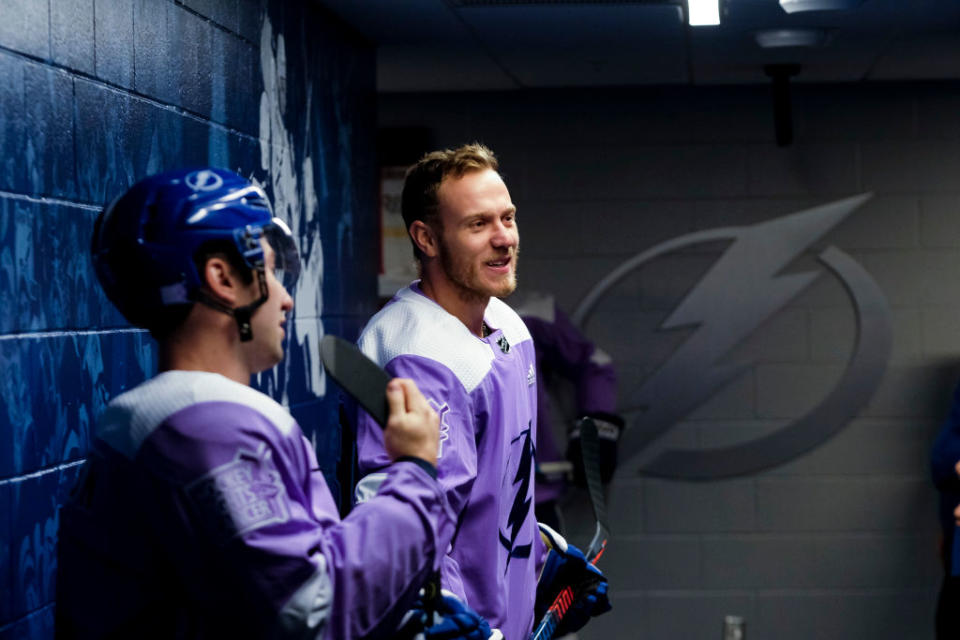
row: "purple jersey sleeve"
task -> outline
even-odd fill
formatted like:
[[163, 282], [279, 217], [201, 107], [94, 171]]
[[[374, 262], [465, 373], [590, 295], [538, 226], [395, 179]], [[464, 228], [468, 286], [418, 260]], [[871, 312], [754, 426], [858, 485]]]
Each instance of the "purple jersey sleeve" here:
[[414, 596], [418, 585], [434, 567], [439, 541], [445, 537], [436, 522], [450, 523], [434, 482], [423, 470], [408, 462], [391, 468], [378, 496], [341, 523], [312, 449], [302, 436], [278, 438], [263, 416], [238, 405], [206, 403], [182, 411], [168, 419], [167, 428], [158, 430], [143, 448], [144, 463], [166, 481], [186, 488], [176, 494], [174, 507], [199, 525], [204, 549], [217, 550], [234, 589], [245, 592], [250, 601], [269, 603], [285, 628], [310, 627], [310, 618], [326, 618], [324, 638], [353, 638], [393, 629]]
[[[239, 401], [195, 402], [168, 415], [131, 451], [120, 452], [100, 440], [84, 486], [65, 508], [66, 540], [62, 554], [69, 569], [65, 582], [65, 614], [75, 626], [88, 628], [92, 637], [112, 630], [83, 619], [113, 619], [112, 628], [130, 631], [160, 615], [175, 635], [189, 628], [191, 637], [297, 637], [336, 638], [389, 637], [427, 575], [435, 569], [452, 533], [454, 520], [437, 483], [418, 465], [404, 461], [388, 467], [379, 494], [341, 521], [311, 447], [292, 418], [280, 425], [271, 416]], [[127, 620], [98, 595], [81, 593], [84, 580], [113, 585]]]
[[[440, 434], [437, 465], [439, 481], [447, 501], [454, 513], [458, 514], [466, 507], [477, 473], [477, 457], [474, 413], [471, 400], [460, 382], [450, 370], [435, 361], [411, 355], [396, 357], [384, 367], [392, 377], [412, 378], [440, 418]], [[359, 410], [358, 415], [358, 456], [361, 477], [380, 471], [389, 461], [384, 450], [382, 430], [365, 411]], [[442, 586], [469, 604], [458, 563], [451, 555], [445, 555], [441, 569]]]

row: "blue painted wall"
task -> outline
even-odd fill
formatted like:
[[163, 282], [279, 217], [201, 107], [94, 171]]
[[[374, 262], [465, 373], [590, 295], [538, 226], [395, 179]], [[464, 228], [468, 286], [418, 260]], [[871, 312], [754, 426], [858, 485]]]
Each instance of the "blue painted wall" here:
[[101, 294], [89, 263], [88, 246], [93, 219], [105, 202], [146, 174], [174, 167], [209, 163], [230, 168], [261, 182], [298, 237], [308, 272], [296, 291], [296, 308], [286, 361], [253, 382], [288, 406], [317, 446], [321, 465], [336, 491], [335, 469], [340, 454], [335, 402], [317, 362], [316, 342], [324, 332], [354, 337], [375, 304], [377, 256], [374, 84], [374, 53], [345, 27], [308, 3], [258, 0], [5, 0], [0, 18], [0, 638], [52, 638], [58, 510], [82, 463], [96, 418], [109, 399], [155, 373], [156, 347], [146, 333], [130, 327]]

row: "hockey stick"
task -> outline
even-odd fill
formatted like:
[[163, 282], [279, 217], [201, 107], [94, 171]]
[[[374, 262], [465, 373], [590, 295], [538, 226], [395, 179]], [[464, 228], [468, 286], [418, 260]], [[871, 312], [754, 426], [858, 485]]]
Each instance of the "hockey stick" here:
[[[585, 555], [590, 564], [595, 564], [604, 553], [609, 535], [599, 462], [599, 445], [596, 425], [590, 417], [584, 417], [579, 422], [582, 455], [585, 476], [596, 522], [596, 530]], [[593, 585], [592, 581], [582, 585], [567, 585], [556, 597], [531, 635], [529, 640], [550, 640], [569, 608], [576, 600], [578, 592]]]
[[[327, 335], [321, 340], [320, 347], [321, 359], [327, 372], [376, 422], [381, 428], [385, 429], [389, 413], [386, 397], [386, 388], [391, 378], [384, 370], [366, 356], [353, 344], [337, 336]], [[428, 609], [440, 596], [440, 577], [438, 572], [431, 575], [424, 587], [424, 601]]]
[[325, 335], [320, 344], [320, 355], [326, 370], [335, 381], [368, 412], [381, 428], [386, 428], [388, 413], [388, 406], [386, 398], [386, 387], [390, 377], [384, 370], [366, 356], [353, 344], [336, 336]]
[[609, 536], [609, 532], [601, 474], [599, 466], [599, 440], [597, 428], [592, 418], [584, 416], [579, 423], [584, 471], [596, 523], [595, 533], [588, 547], [586, 555], [590, 562], [595, 564], [604, 553]]

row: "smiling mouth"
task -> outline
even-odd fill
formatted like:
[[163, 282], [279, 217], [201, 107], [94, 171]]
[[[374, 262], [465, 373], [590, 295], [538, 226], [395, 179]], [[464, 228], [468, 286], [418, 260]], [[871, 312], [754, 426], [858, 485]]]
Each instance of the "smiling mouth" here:
[[497, 260], [487, 261], [485, 264], [486, 266], [494, 268], [502, 268], [506, 267], [510, 265], [512, 261], [512, 257], [508, 256]]

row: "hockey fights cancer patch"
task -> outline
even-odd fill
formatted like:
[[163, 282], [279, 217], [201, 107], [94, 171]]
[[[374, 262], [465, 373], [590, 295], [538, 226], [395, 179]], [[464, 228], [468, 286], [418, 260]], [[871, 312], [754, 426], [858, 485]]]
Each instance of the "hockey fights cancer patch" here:
[[255, 453], [244, 449], [238, 450], [233, 461], [217, 467], [187, 486], [187, 495], [197, 507], [217, 543], [223, 544], [235, 537], [271, 524], [283, 523], [289, 520], [286, 492], [281, 479], [272, 462], [272, 455], [263, 443]]

